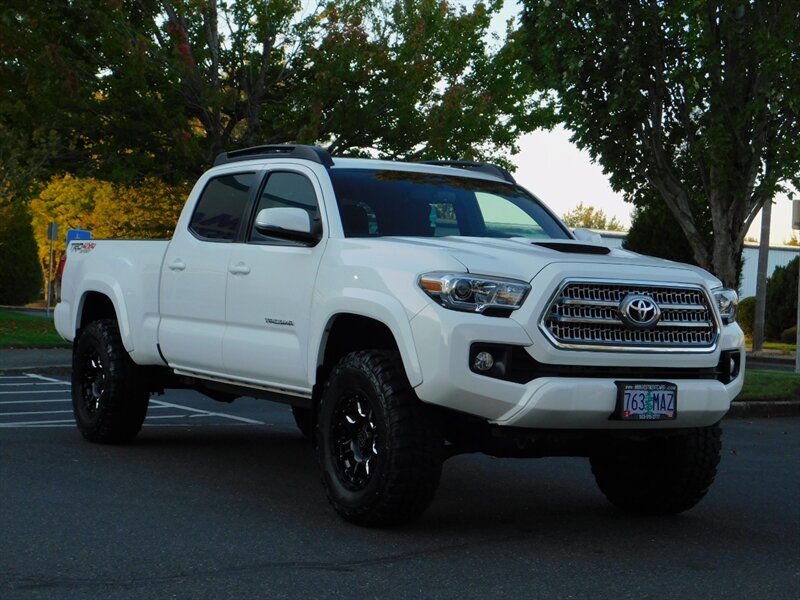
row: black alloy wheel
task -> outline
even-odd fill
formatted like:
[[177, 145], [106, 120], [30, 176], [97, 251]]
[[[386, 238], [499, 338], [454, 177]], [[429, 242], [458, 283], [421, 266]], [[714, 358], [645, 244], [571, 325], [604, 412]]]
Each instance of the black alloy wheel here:
[[112, 319], [103, 319], [92, 322], [85, 327], [75, 341], [73, 350], [72, 393], [73, 412], [77, 427], [85, 438], [93, 442], [108, 443], [121, 443], [131, 441], [139, 432], [146, 415], [149, 399], [149, 390], [137, 366], [133, 363], [124, 347], [116, 321]]

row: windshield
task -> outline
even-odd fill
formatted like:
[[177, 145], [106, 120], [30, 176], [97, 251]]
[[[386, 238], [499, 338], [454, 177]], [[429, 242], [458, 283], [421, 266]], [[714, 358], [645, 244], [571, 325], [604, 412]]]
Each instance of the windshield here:
[[467, 177], [406, 171], [333, 168], [330, 173], [346, 237], [419, 236], [429, 237], [462, 236], [501, 238], [519, 237], [545, 239], [566, 239], [570, 237], [562, 225], [534, 198], [519, 187], [506, 183]]

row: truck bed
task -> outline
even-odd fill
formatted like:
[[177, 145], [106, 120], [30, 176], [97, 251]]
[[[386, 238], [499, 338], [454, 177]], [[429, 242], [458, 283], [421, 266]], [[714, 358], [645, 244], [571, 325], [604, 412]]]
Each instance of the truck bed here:
[[61, 299], [55, 310], [55, 326], [61, 336], [73, 342], [77, 331], [82, 325], [78, 319], [83, 303], [91, 300], [92, 294], [105, 294], [113, 303], [124, 345], [135, 362], [140, 365], [163, 364], [158, 352], [157, 335], [159, 320], [159, 284], [162, 265], [168, 244], [168, 240], [85, 240], [71, 242], [67, 249], [62, 288]]

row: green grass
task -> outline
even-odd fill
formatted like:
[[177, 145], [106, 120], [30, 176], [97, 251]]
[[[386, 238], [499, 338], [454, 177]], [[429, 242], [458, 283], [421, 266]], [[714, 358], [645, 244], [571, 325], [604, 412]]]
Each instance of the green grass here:
[[745, 380], [743, 390], [737, 398], [738, 401], [779, 400], [800, 400], [800, 374], [791, 372], [769, 371], [764, 371], [747, 369], [745, 373]]
[[[795, 344], [786, 343], [778, 342], [773, 342], [765, 341], [763, 345], [764, 350], [768, 350], [785, 353], [795, 352], [796, 348]], [[747, 350], [752, 350], [752, 340], [747, 338], [746, 342], [746, 346]]]
[[62, 339], [55, 330], [52, 319], [9, 311], [0, 311], [0, 348], [32, 348], [69, 347], [69, 344]]

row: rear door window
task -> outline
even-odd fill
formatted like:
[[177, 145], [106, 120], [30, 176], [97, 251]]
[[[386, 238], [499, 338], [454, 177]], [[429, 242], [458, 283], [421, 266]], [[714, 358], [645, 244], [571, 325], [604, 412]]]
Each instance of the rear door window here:
[[196, 207], [189, 226], [190, 231], [197, 237], [205, 240], [219, 242], [228, 242], [234, 240], [245, 213], [252, 188], [256, 181], [256, 174], [251, 172], [225, 175], [211, 179], [204, 189]]

